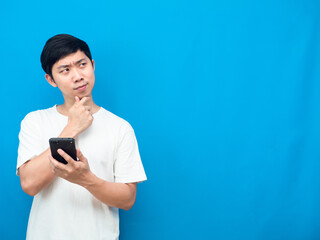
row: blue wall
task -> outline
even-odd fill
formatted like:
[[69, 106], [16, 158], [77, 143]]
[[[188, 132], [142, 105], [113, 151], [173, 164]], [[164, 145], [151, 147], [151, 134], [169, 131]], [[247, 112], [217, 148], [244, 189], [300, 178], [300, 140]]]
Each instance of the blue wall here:
[[1, 102], [1, 196], [0, 239], [24, 239], [32, 198], [22, 192], [15, 170], [20, 122], [28, 112], [63, 102], [59, 92], [46, 83], [39, 59], [43, 45], [48, 38], [59, 33], [72, 34], [88, 42], [96, 62], [96, 84], [93, 98], [100, 105], [129, 121], [135, 129], [148, 181], [139, 185], [136, 205], [128, 212], [121, 211], [121, 239], [139, 240], [188, 239], [212, 239], [221, 240], [320, 239], [320, 19], [320, 2], [315, 0], [263, 0], [259, 1], [245, 0], [180, 1], [176, 0], [146, 1], [77, 1], [73, 3], [61, 1], [6, 1], [1, 3], [0, 12], [1, 34], [0, 80]]

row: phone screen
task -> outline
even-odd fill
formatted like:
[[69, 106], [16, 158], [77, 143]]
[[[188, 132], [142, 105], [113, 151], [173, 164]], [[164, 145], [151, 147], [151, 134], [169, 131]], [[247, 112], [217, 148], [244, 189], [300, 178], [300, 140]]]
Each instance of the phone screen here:
[[58, 149], [62, 149], [65, 152], [72, 158], [76, 161], [77, 161], [76, 151], [75, 144], [75, 139], [71, 138], [50, 138], [49, 141], [51, 153], [54, 159], [64, 164], [67, 164], [67, 162], [57, 151]]

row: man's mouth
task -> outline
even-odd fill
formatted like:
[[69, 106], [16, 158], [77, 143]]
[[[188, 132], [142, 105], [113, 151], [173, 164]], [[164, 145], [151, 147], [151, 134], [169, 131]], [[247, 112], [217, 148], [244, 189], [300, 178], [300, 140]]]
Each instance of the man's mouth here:
[[88, 85], [86, 84], [88, 83], [84, 84], [73, 89], [76, 90], [81, 90], [86, 89], [84, 88]]

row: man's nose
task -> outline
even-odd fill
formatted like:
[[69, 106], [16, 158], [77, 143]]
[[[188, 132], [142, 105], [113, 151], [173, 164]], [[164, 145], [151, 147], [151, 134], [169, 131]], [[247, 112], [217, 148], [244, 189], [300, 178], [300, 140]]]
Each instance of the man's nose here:
[[74, 70], [73, 68], [73, 81], [76, 82], [80, 81], [82, 78], [82, 76], [80, 70], [79, 70], [75, 68]]

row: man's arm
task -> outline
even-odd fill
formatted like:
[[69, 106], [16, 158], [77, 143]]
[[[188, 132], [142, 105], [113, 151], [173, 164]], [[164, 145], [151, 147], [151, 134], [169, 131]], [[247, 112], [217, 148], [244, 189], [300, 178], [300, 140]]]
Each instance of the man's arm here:
[[55, 177], [51, 170], [49, 162], [46, 156], [51, 153], [49, 148], [38, 156], [33, 158], [22, 165], [20, 167], [18, 170], [18, 173], [20, 177], [20, 181], [23, 191], [29, 195], [34, 196], [51, 182]]
[[93, 195], [102, 202], [108, 205], [108, 206], [115, 207], [127, 210], [131, 209], [135, 202], [137, 189], [137, 183], [118, 183], [108, 182], [100, 179], [94, 175], [93, 176], [84, 187]]
[[48, 157], [50, 161], [51, 168], [55, 175], [63, 178], [69, 181], [82, 186], [85, 188], [94, 196], [99, 200], [109, 206], [114, 207], [120, 208], [125, 210], [129, 210], [133, 205], [136, 199], [137, 183], [120, 183], [108, 182], [95, 176], [90, 170], [87, 159], [84, 157], [79, 149], [77, 149], [77, 155], [80, 161], [75, 161], [61, 149], [57, 152], [68, 162], [67, 166], [57, 161], [50, 155]]
[[[29, 195], [34, 196], [53, 181], [55, 177], [50, 167], [50, 162], [48, 159], [47, 155], [51, 153], [49, 148], [41, 154], [33, 158], [25, 163], [18, 169], [19, 173], [21, 186], [24, 192], [25, 192]], [[69, 129], [71, 128], [67, 126], [58, 137], [73, 137], [73, 135]]]
[[[49, 148], [41, 154], [33, 158], [25, 163], [18, 169], [20, 178], [21, 186], [24, 191], [31, 196], [35, 195], [48, 185], [54, 180], [55, 176], [50, 167], [50, 162], [47, 156], [51, 154]], [[70, 108], [68, 118], [68, 123], [61, 133], [58, 137], [65, 137], [76, 138], [79, 134], [90, 126], [93, 120], [93, 119], [87, 106], [83, 105], [88, 101], [88, 98], [82, 98], [80, 101], [77, 97], [75, 104]]]

